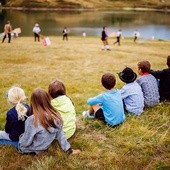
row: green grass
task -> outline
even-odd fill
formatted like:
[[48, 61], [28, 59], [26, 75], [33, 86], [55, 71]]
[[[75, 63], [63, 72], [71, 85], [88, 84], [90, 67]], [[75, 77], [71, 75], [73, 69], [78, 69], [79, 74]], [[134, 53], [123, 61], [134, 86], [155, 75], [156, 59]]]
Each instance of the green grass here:
[[170, 41], [144, 40], [140, 40], [135, 45], [132, 39], [122, 39], [121, 46], [113, 46], [114, 38], [109, 39], [111, 51], [101, 51], [101, 47], [102, 43], [99, 37], [69, 37], [69, 41], [63, 41], [61, 37], [50, 37], [52, 43], [51, 46], [45, 47], [40, 43], [33, 41], [33, 38], [23, 37], [12, 39], [12, 44], [5, 43], [0, 45], [1, 52], [0, 55], [0, 94], [1, 98], [0, 103], [0, 129], [3, 130], [5, 124], [6, 112], [10, 107], [7, 103], [6, 98], [6, 92], [12, 85], [19, 84], [24, 88], [29, 100], [32, 90], [37, 87], [41, 87], [47, 90], [50, 82], [55, 79], [59, 79], [63, 81], [67, 89], [67, 94], [73, 101], [75, 105], [77, 113], [77, 130], [73, 138], [69, 140], [73, 148], [77, 148], [82, 151], [79, 155], [67, 156], [60, 148], [56, 140], [54, 141], [48, 151], [36, 156], [19, 154], [14, 148], [5, 146], [0, 146], [0, 169], [10, 170], [25, 169], [33, 170], [36, 169], [40, 170], [53, 169], [67, 170], [71, 169], [82, 170], [104, 170], [102, 169], [111, 170], [150, 170], [154, 169], [161, 170], [170, 168], [170, 136], [169, 132], [170, 116], [170, 103], [162, 103], [152, 108], [146, 109], [144, 113], [138, 117], [130, 115], [126, 115], [126, 121], [119, 127], [113, 129], [105, 126], [96, 120], [83, 119], [81, 115], [82, 111], [88, 109], [86, 102], [87, 98], [94, 96], [103, 91], [100, 81], [102, 74], [109, 72], [115, 74], [117, 81], [116, 88], [121, 88], [123, 84], [118, 77], [116, 73], [122, 71], [127, 65], [137, 72], [137, 62], [144, 60], [149, 60], [153, 69], [161, 69], [166, 67], [166, 58], [169, 54]]

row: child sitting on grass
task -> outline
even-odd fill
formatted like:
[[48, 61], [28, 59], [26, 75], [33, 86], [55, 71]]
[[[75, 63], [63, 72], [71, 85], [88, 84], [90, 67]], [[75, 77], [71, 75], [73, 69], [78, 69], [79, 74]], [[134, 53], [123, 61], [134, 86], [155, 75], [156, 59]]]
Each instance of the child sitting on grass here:
[[66, 94], [66, 89], [64, 85], [61, 81], [56, 80], [52, 82], [51, 82], [48, 88], [48, 92], [52, 98], [51, 103], [54, 108], [59, 112], [63, 120], [63, 131], [65, 132], [67, 139], [69, 138], [75, 133], [76, 129], [76, 112], [73, 104], [69, 97]]
[[169, 101], [170, 103], [170, 54], [167, 58], [166, 65], [167, 63], [168, 68], [162, 70], [154, 71], [149, 72], [157, 79], [159, 79], [159, 88], [160, 100], [161, 102], [165, 101]]
[[144, 99], [142, 90], [139, 84], [135, 81], [137, 77], [136, 73], [130, 68], [128, 67], [126, 67], [122, 72], [118, 73], [119, 77], [122, 81], [126, 83], [122, 88], [121, 91], [122, 98], [124, 103], [124, 106], [126, 111], [135, 115], [139, 115], [143, 112], [144, 104]]
[[19, 141], [18, 150], [22, 153], [35, 153], [37, 154], [48, 149], [51, 144], [54, 140], [56, 137], [61, 147], [66, 153], [71, 154], [75, 154], [80, 152], [80, 150], [73, 150], [67, 140], [62, 128], [63, 121], [59, 113], [52, 107], [49, 94], [41, 88], [36, 88], [33, 92], [31, 96], [30, 106], [30, 110], [32, 115], [27, 118], [25, 125], [25, 131], [20, 137]]
[[116, 83], [116, 79], [114, 75], [110, 73], [107, 73], [102, 76], [101, 81], [102, 84], [106, 91], [94, 97], [88, 99], [86, 103], [90, 105], [90, 109], [87, 111], [85, 111], [82, 113], [84, 117], [88, 117], [89, 118], [94, 117], [99, 120], [112, 127], [118, 126], [120, 124], [125, 120], [125, 116], [123, 107], [123, 103], [121, 97], [120, 91], [119, 90], [114, 88], [114, 87]]
[[7, 94], [7, 99], [9, 103], [9, 104], [13, 106], [7, 113], [6, 119], [5, 130], [6, 131], [0, 131], [0, 145], [13, 145], [17, 147], [18, 142], [19, 140], [19, 136], [24, 132], [25, 126], [25, 119], [26, 121], [28, 114], [29, 116], [29, 106], [26, 104], [25, 103], [26, 98], [24, 90], [17, 86], [14, 86], [10, 88]]
[[160, 98], [158, 89], [158, 85], [157, 81], [153, 75], [149, 74], [151, 66], [149, 62], [147, 61], [142, 61], [138, 63], [138, 74], [141, 76], [137, 79], [137, 83], [141, 86], [143, 92], [144, 98], [144, 103], [146, 107], [149, 107], [154, 106], [159, 103], [159, 98]]

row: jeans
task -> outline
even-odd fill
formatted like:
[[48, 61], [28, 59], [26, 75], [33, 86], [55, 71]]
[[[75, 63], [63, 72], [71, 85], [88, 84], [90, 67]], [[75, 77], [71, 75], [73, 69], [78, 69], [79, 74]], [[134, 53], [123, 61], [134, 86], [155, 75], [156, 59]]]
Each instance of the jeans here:
[[13, 146], [17, 149], [18, 149], [18, 144], [19, 142], [18, 141], [14, 141], [2, 139], [0, 139], [0, 145], [4, 145]]

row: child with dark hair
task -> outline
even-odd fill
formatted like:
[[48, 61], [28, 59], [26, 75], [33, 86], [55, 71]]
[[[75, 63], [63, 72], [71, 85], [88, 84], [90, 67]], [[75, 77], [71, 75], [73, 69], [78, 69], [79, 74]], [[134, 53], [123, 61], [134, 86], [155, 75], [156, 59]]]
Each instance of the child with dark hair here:
[[137, 79], [137, 83], [141, 86], [144, 97], [144, 103], [146, 107], [154, 106], [155, 105], [159, 103], [159, 98], [160, 98], [158, 89], [158, 85], [157, 81], [154, 76], [153, 76], [149, 73], [150, 71], [151, 66], [149, 62], [150, 61], [142, 61], [138, 63], [138, 74], [141, 76]]
[[66, 94], [66, 89], [64, 85], [61, 81], [57, 80], [56, 80], [52, 82], [51, 82], [48, 88], [48, 92], [52, 98], [51, 103], [54, 108], [59, 112], [63, 120], [63, 131], [65, 132], [67, 139], [69, 138], [75, 133], [76, 129], [76, 112], [73, 104], [71, 100]]
[[156, 71], [150, 71], [151, 74], [157, 79], [159, 79], [159, 87], [160, 101], [170, 101], [170, 54], [167, 58], [167, 64], [168, 68], [162, 70]]
[[59, 113], [52, 106], [50, 102], [50, 97], [48, 93], [44, 90], [40, 88], [38, 88], [33, 90], [31, 97], [30, 104], [31, 116], [26, 120], [25, 127], [25, 131], [20, 137], [19, 141], [18, 150], [22, 153], [35, 153], [37, 154], [48, 149], [52, 142], [57, 138], [58, 141], [61, 147], [66, 153], [71, 154], [75, 154], [80, 152], [80, 150], [76, 150], [72, 149], [68, 141], [67, 140], [62, 128], [63, 121]]
[[102, 84], [106, 91], [94, 97], [88, 99], [86, 103], [90, 105], [90, 109], [88, 111], [84, 111], [82, 114], [84, 117], [93, 118], [100, 120], [106, 124], [113, 127], [117, 126], [122, 123], [125, 119], [124, 109], [123, 108], [123, 104], [119, 90], [115, 89], [116, 79], [114, 75], [110, 73], [107, 73], [102, 76], [101, 81]]
[[135, 81], [137, 77], [137, 75], [131, 68], [127, 67], [122, 71], [123, 72], [118, 73], [119, 77], [122, 81], [126, 83], [122, 88], [121, 91], [122, 98], [124, 103], [125, 110], [129, 113], [131, 113], [135, 115], [139, 115], [143, 112], [144, 104], [144, 99], [143, 95], [142, 90], [139, 84]]

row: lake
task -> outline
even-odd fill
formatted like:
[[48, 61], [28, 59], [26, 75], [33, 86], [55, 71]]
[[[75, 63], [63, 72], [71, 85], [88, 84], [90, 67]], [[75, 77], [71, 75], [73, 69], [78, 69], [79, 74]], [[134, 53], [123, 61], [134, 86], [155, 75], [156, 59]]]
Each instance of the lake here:
[[55, 36], [61, 36], [63, 27], [68, 27], [69, 31], [70, 31], [70, 35], [77, 36], [81, 36], [84, 31], [87, 36], [100, 36], [103, 26], [108, 26], [108, 33], [116, 32], [118, 29], [122, 29], [123, 35], [125, 37], [132, 37], [133, 33], [136, 29], [140, 32], [141, 38], [150, 39], [153, 37], [156, 39], [170, 40], [170, 13], [157, 12], [125, 11], [33, 11], [11, 10], [0, 10], [0, 29], [3, 33], [3, 28], [6, 21], [10, 19], [13, 28], [21, 27], [22, 32], [20, 36], [33, 36], [32, 29], [35, 23], [39, 23], [43, 35], [48, 36], [52, 35]]

